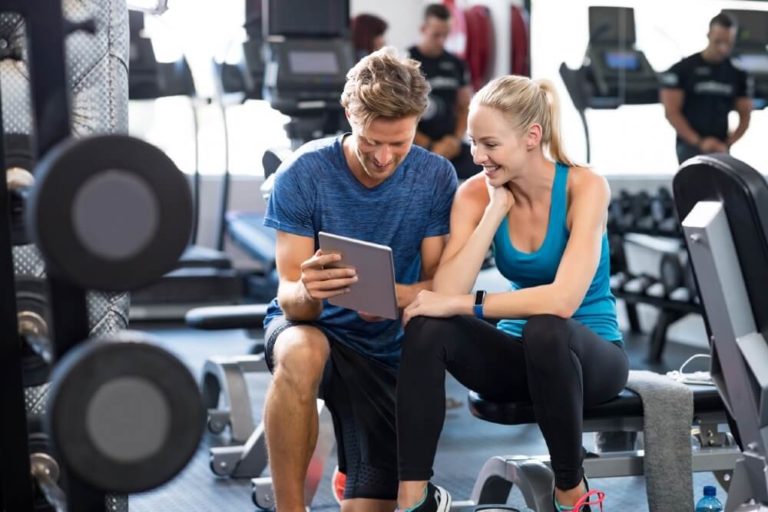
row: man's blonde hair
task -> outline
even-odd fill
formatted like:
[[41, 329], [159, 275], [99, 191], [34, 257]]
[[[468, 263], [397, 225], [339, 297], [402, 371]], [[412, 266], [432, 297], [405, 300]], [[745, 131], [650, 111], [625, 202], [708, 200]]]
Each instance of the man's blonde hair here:
[[430, 87], [420, 69], [420, 63], [412, 59], [399, 57], [393, 47], [385, 47], [361, 59], [347, 74], [347, 80], [341, 98], [341, 104], [354, 119], [366, 127], [376, 118], [397, 119], [410, 116], [421, 117], [427, 106]]

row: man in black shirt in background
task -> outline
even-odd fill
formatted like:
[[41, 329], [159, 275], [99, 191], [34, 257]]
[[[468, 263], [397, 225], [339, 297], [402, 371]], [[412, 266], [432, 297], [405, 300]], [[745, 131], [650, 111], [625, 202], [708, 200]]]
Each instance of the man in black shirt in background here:
[[445, 50], [445, 42], [451, 30], [451, 12], [442, 4], [431, 4], [426, 7], [418, 44], [408, 49], [409, 57], [420, 62], [422, 71], [431, 86], [429, 105], [418, 125], [415, 143], [445, 157], [451, 161], [456, 169], [459, 179], [465, 179], [482, 169], [473, 163], [469, 145], [463, 139], [466, 131], [468, 108], [472, 93], [466, 65], [460, 58]]
[[[701, 52], [691, 55], [676, 64], [661, 76], [661, 101], [665, 108], [666, 117], [677, 132], [677, 155], [680, 163], [696, 155], [709, 153], [728, 152], [730, 147], [743, 136], [749, 125], [752, 106], [750, 80], [745, 72], [735, 67], [729, 58], [735, 42], [737, 28], [734, 19], [721, 12], [710, 21], [707, 47]], [[728, 113], [735, 109], [739, 115], [739, 124], [733, 132], [728, 133]]]

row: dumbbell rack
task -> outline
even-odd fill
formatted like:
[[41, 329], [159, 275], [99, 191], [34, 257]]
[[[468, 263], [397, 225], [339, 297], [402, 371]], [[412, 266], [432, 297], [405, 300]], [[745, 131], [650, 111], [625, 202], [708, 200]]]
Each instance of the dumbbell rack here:
[[[0, 187], [0, 207], [5, 213], [5, 220], [0, 228], [0, 274], [3, 284], [0, 319], [3, 336], [0, 351], [0, 406], [5, 418], [0, 423], [0, 451], [3, 455], [0, 470], [0, 497], [6, 511], [32, 511], [34, 498], [30, 474], [30, 460], [21, 368], [21, 349], [16, 316], [14, 274], [7, 185], [3, 178]], [[70, 112], [66, 78], [64, 40], [67, 32], [89, 28], [87, 23], [76, 25], [65, 20], [61, 2], [44, 0], [0, 0], [0, 11], [18, 13], [25, 19], [28, 49], [37, 157], [41, 156], [70, 135]], [[85, 292], [57, 279], [54, 271], [49, 278], [50, 299], [58, 306], [53, 309], [51, 321], [54, 325], [53, 346], [54, 357], [58, 358], [83, 340], [87, 339], [89, 334]], [[104, 509], [105, 494], [64, 474], [70, 499], [81, 503], [86, 511]], [[0, 148], [0, 167], [5, 168], [5, 152]]]
[[[629, 273], [625, 255], [621, 249], [620, 254], [612, 254], [612, 261], [625, 276], [622, 284], [617, 287], [612, 287], [612, 292], [616, 298], [622, 299], [625, 303], [626, 309], [631, 331], [637, 333], [641, 332], [636, 306], [641, 303], [657, 308], [659, 313], [655, 324], [651, 332], [649, 342], [648, 360], [652, 362], [659, 362], [666, 342], [668, 329], [674, 323], [689, 314], [701, 314], [702, 310], [701, 305], [693, 301], [693, 297], [687, 301], [673, 299], [667, 296], [654, 296], [646, 293], [649, 287], [659, 281], [649, 276], [640, 276]], [[624, 289], [624, 285], [634, 279], [648, 277], [647, 286], [637, 292]], [[631, 230], [618, 233], [612, 233], [612, 236], [620, 237], [623, 243], [625, 234], [639, 234], [670, 237], [669, 235], [652, 232], [639, 232]], [[690, 293], [696, 293], [692, 289]]]
[[672, 300], [667, 298], [649, 296], [642, 293], [634, 293], [616, 289], [612, 294], [626, 302], [628, 306], [634, 306], [638, 304], [646, 304], [659, 309], [659, 314], [650, 336], [650, 345], [648, 355], [648, 360], [654, 362], [660, 361], [667, 336], [667, 331], [672, 324], [690, 313], [700, 314], [702, 310], [701, 306], [695, 303]]

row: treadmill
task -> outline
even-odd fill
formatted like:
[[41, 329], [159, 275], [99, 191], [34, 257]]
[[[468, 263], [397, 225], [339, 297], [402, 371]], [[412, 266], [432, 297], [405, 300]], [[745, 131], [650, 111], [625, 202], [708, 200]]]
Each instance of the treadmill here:
[[267, 2], [262, 12], [265, 31], [264, 56], [265, 64], [264, 97], [272, 107], [290, 118], [285, 128], [294, 150], [307, 141], [349, 130], [349, 126], [339, 100], [345, 84], [347, 72], [356, 62], [349, 32], [349, 3], [336, 0], [314, 0], [313, 9], [307, 9], [302, 0], [283, 0], [279, 2]]
[[582, 121], [586, 138], [587, 161], [591, 160], [591, 148], [586, 109], [615, 109], [623, 105], [650, 104], [659, 103], [659, 81], [656, 73], [641, 50], [635, 47], [636, 43], [634, 9], [625, 7], [590, 6], [589, 11], [589, 40], [582, 66], [577, 69], [571, 69], [565, 63], [561, 64], [559, 72]]
[[748, 73], [754, 83], [753, 104], [753, 109], [765, 109], [768, 104], [768, 11], [736, 10], [723, 10], [723, 13], [730, 15], [737, 21], [738, 29], [736, 41], [732, 54], [732, 59], [735, 65]]
[[199, 224], [200, 192], [198, 117], [195, 105], [196, 91], [191, 71], [185, 57], [170, 63], [157, 62], [151, 40], [143, 35], [144, 23], [144, 12], [129, 11], [130, 39], [129, 100], [154, 100], [162, 97], [183, 96], [189, 98], [193, 116], [195, 138], [194, 143], [195, 167], [191, 183], [195, 209], [190, 244], [180, 259], [178, 267], [155, 284], [132, 293], [131, 320], [181, 319], [190, 307], [212, 304], [232, 304], [240, 302], [242, 295], [242, 280], [233, 267], [230, 259], [224, 252], [196, 244]]

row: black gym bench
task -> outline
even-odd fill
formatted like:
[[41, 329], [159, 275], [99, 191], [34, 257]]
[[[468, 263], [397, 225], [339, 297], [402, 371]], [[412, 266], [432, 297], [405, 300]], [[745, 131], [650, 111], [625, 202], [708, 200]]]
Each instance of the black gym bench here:
[[[552, 508], [552, 494], [554, 479], [546, 456], [517, 455], [494, 456], [486, 461], [476, 480], [469, 502], [460, 502], [456, 505], [505, 504], [513, 485], [518, 486], [528, 507], [539, 512], [550, 512]], [[715, 386], [691, 386], [694, 400], [694, 422], [703, 434], [699, 439], [702, 448], [693, 454], [693, 471], [713, 471], [719, 478], [727, 479], [740, 453], [733, 445], [731, 438], [718, 430], [718, 424], [726, 423], [725, 408]], [[620, 395], [605, 403], [584, 410], [584, 432], [642, 432], [644, 423], [641, 397], [626, 388]], [[642, 450], [629, 449], [622, 451], [589, 453], [584, 461], [585, 475], [592, 478], [635, 476], [644, 474]], [[498, 402], [486, 399], [470, 390], [468, 404], [472, 414], [482, 420], [504, 425], [527, 425], [536, 423], [531, 402]]]

